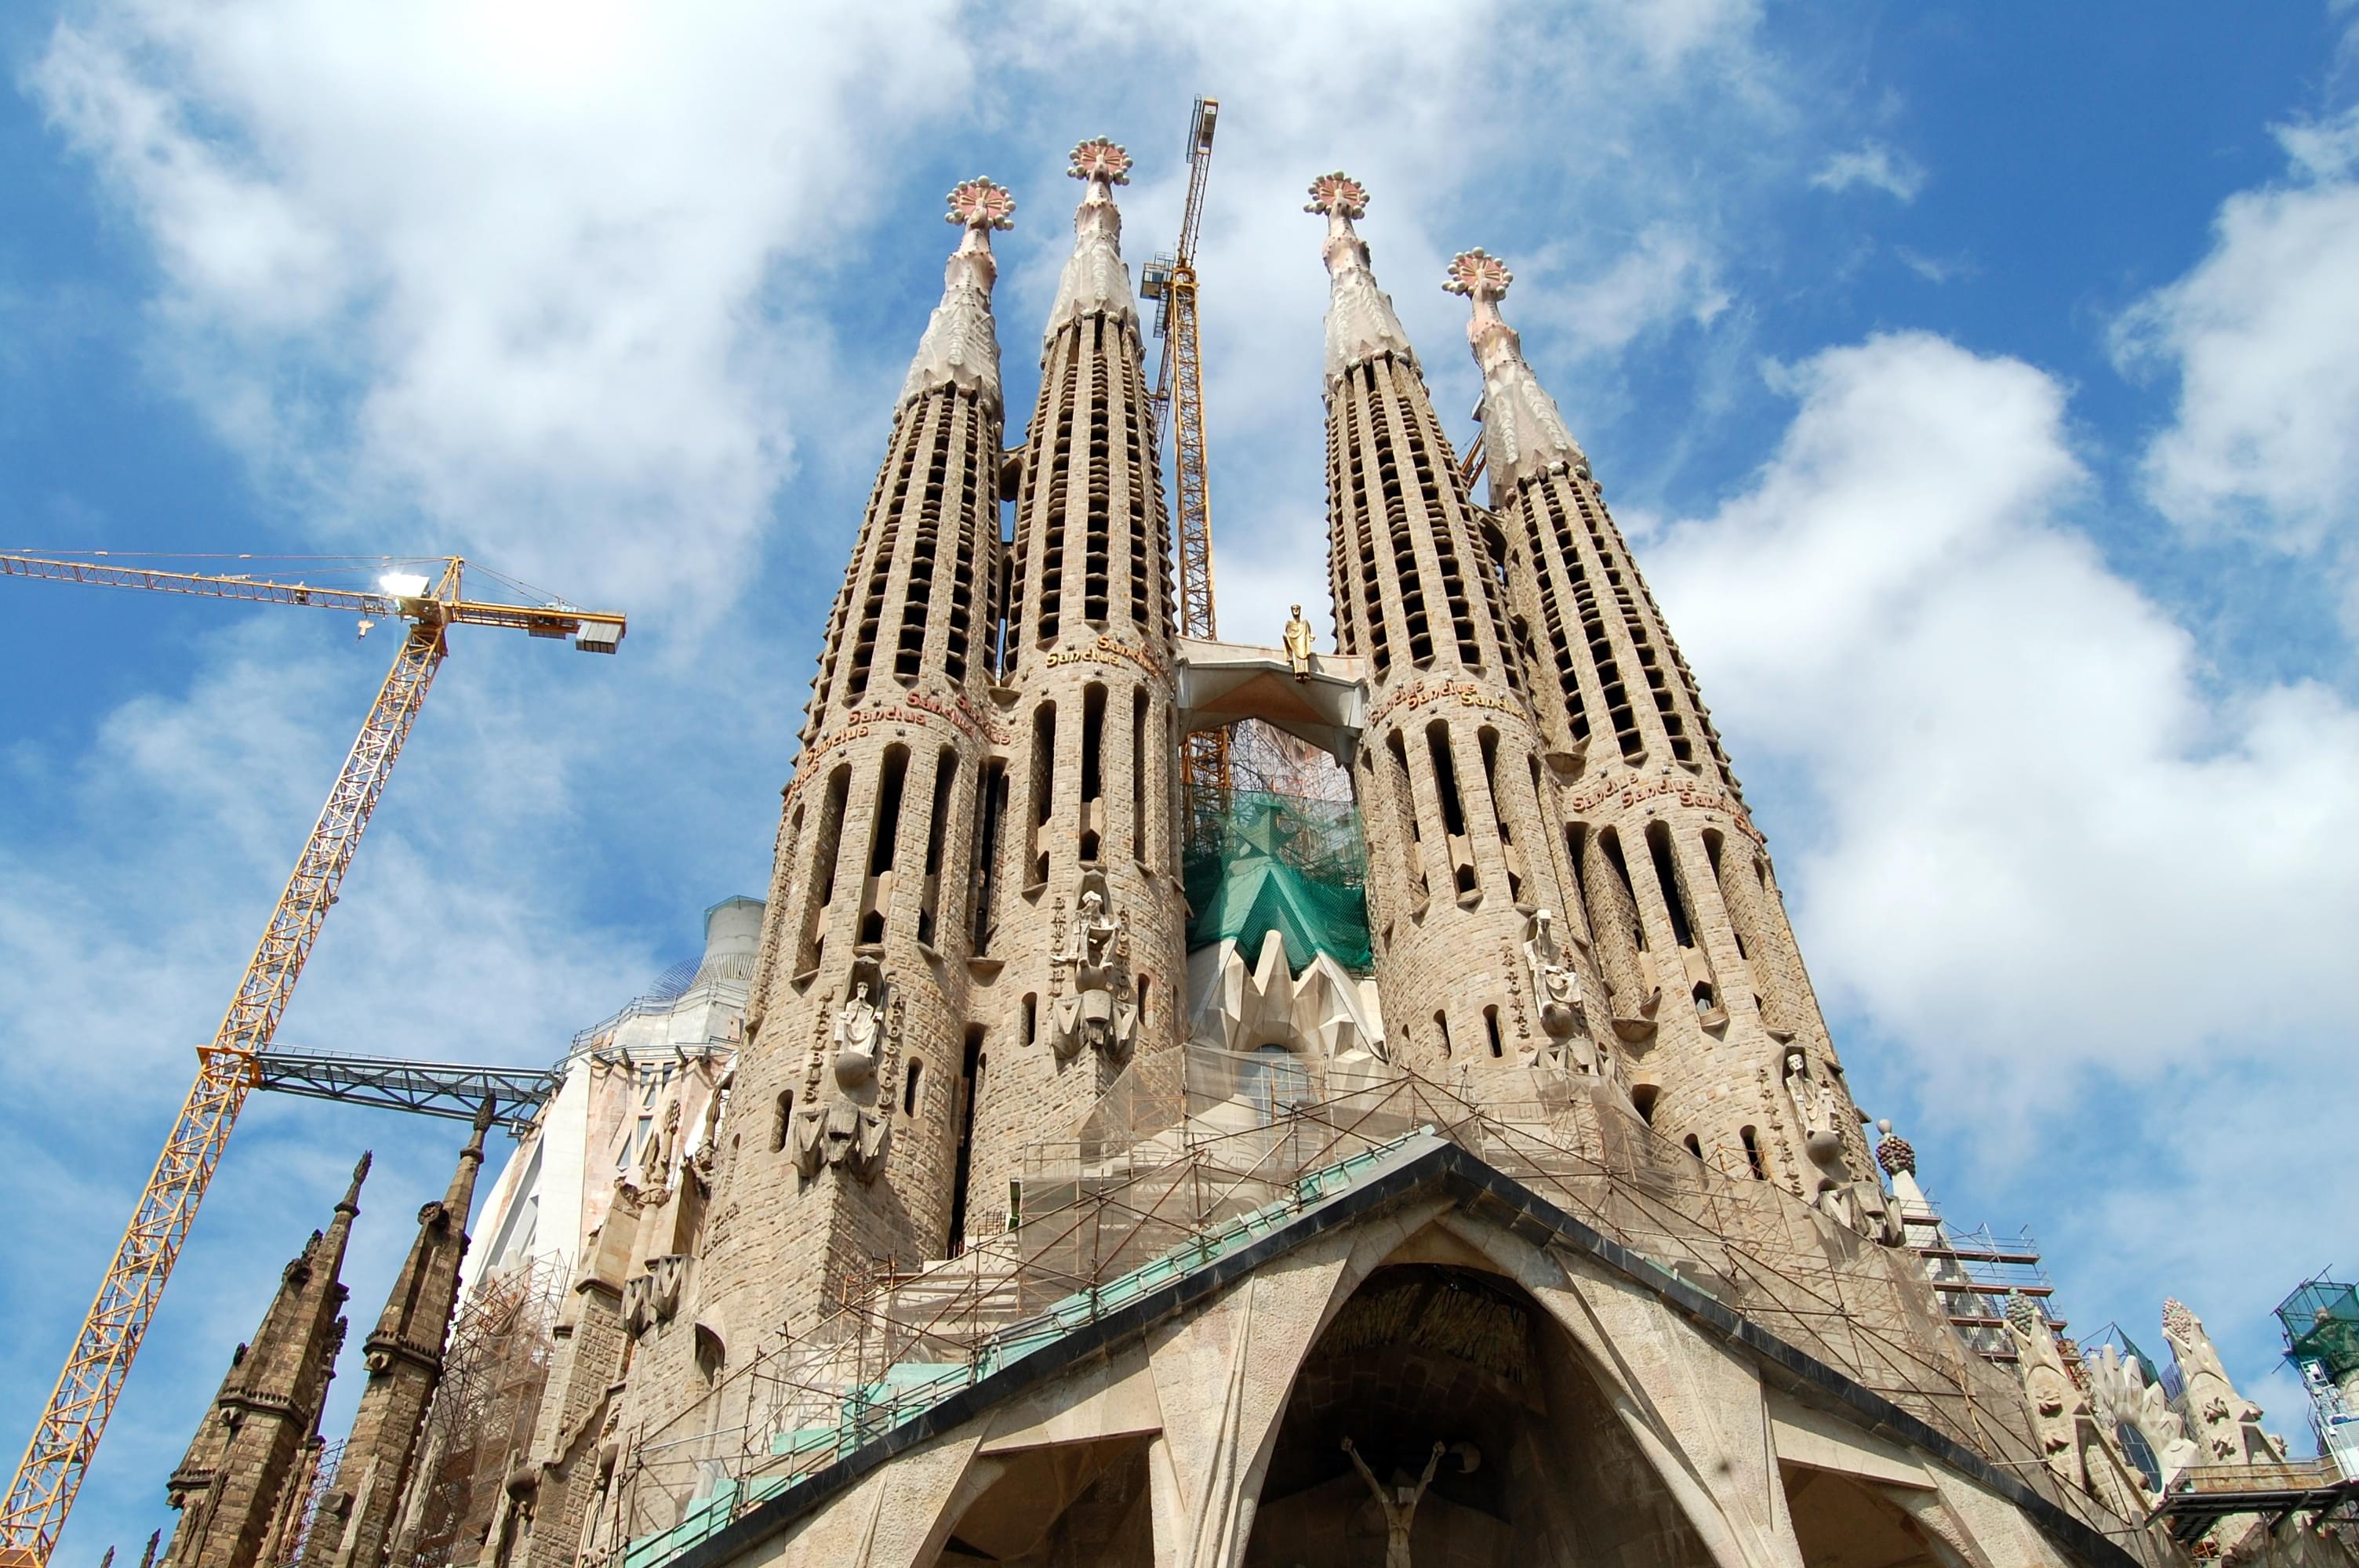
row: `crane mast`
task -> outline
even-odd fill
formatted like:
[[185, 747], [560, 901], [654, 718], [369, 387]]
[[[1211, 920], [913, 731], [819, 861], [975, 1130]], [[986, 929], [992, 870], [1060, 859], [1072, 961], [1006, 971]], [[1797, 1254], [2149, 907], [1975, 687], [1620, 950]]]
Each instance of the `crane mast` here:
[[0, 554], [0, 575], [342, 610], [403, 621], [406, 633], [215, 1033], [199, 1051], [199, 1069], [0, 1507], [0, 1568], [46, 1565], [245, 1098], [261, 1079], [260, 1065], [447, 647], [447, 628], [463, 622], [512, 626], [546, 637], [572, 637], [582, 650], [613, 652], [623, 634], [624, 617], [609, 613], [466, 600], [460, 596], [462, 560], [445, 557], [436, 579], [396, 574], [374, 592]]
[[[1180, 635], [1209, 640], [1217, 637], [1211, 539], [1207, 451], [1195, 258], [1219, 107], [1217, 99], [1196, 98], [1189, 133], [1190, 180], [1178, 246], [1172, 254], [1154, 258], [1143, 273], [1144, 293], [1158, 301], [1157, 331], [1163, 341], [1156, 398], [1158, 445], [1167, 415], [1174, 436], [1179, 620]], [[1209, 799], [1204, 791], [1225, 791], [1230, 784], [1229, 738], [1225, 729], [1192, 733], [1186, 739], [1185, 774], [1190, 800]]]

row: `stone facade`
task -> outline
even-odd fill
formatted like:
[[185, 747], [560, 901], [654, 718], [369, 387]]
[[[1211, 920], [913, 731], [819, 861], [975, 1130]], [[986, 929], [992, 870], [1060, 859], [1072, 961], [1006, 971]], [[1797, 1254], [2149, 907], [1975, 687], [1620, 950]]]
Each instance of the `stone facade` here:
[[[2110, 1414], [2138, 1390], [2090, 1391], [2043, 1321], [2016, 1324], [2019, 1379], [1956, 1334], [1897, 1217], [1916, 1190], [1897, 1140], [1879, 1176], [1727, 755], [1582, 451], [1499, 312], [1507, 269], [1478, 251], [1456, 258], [1448, 286], [1472, 299], [1492, 505], [1476, 503], [1358, 231], [1367, 192], [1341, 173], [1312, 183], [1331, 288], [1324, 356], [1333, 655], [1178, 639], [1149, 384], [1114, 200], [1130, 159], [1103, 139], [1072, 152], [1083, 199], [1042, 344], [1040, 394], [1020, 449], [1005, 449], [991, 243], [1015, 201], [986, 178], [951, 193], [961, 240], [913, 362], [822, 650], [747, 982], [742, 1047], [622, 1161], [582, 1240], [534, 1431], [476, 1561], [499, 1568], [736, 1563], [1252, 1565], [1327, 1563], [2178, 1566]], [[1280, 723], [1346, 768], [1365, 841], [1370, 964], [1223, 939], [1188, 952], [1180, 737], [1242, 716]], [[2201, 1435], [2256, 1453], [2232, 1390]]]

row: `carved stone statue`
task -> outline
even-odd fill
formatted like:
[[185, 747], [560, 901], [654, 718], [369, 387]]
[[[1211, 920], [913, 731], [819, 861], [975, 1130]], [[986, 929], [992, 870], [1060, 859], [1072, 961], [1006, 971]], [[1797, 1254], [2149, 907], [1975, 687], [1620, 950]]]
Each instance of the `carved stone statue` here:
[[806, 1177], [815, 1176], [823, 1165], [841, 1167], [864, 1179], [871, 1179], [882, 1167], [891, 1128], [883, 1111], [878, 1078], [886, 1015], [882, 996], [872, 1001], [870, 980], [855, 980], [833, 1023], [835, 1051], [828, 1087], [811, 1097], [813, 1102], [797, 1112], [795, 1162]]
[[1403, 1486], [1388, 1488], [1380, 1483], [1358, 1452], [1352, 1439], [1345, 1437], [1341, 1446], [1375, 1496], [1385, 1519], [1387, 1535], [1386, 1568], [1412, 1568], [1410, 1540], [1415, 1512], [1437, 1471], [1447, 1446], [1438, 1442], [1433, 1444], [1423, 1475], [1415, 1487]]
[[680, 1115], [679, 1099], [675, 1098], [668, 1102], [666, 1113], [651, 1131], [646, 1147], [641, 1153], [640, 1165], [643, 1180], [651, 1186], [662, 1186], [668, 1184], [670, 1165], [678, 1146]]
[[1560, 946], [1555, 930], [1553, 911], [1540, 907], [1532, 917], [1522, 948], [1543, 1030], [1551, 1039], [1560, 1043], [1571, 1037], [1582, 1024], [1583, 998], [1578, 972], [1569, 960], [1570, 955]]
[[1861, 1225], [1852, 1189], [1854, 1179], [1843, 1156], [1841, 1138], [1834, 1122], [1834, 1098], [1812, 1075], [1807, 1053], [1799, 1045], [1788, 1045], [1784, 1052], [1781, 1072], [1784, 1086], [1803, 1135], [1804, 1152], [1818, 1173], [1813, 1203], [1838, 1223], [1855, 1229]]
[[2080, 1426], [2089, 1413], [2087, 1399], [2071, 1379], [2051, 1330], [2031, 1298], [2016, 1292], [2009, 1296], [2006, 1315], [2017, 1354], [2017, 1364], [2045, 1465], [2060, 1480], [2073, 1487], [2085, 1487], [2086, 1480], [2080, 1447]]
[[2168, 1299], [2163, 1309], [2162, 1326], [2183, 1377], [2184, 1405], [2199, 1424], [2203, 1463], [2212, 1465], [2270, 1462], [2282, 1458], [2272, 1440], [2262, 1430], [2263, 1411], [2236, 1391], [2201, 1320], [2177, 1299]]
[[1310, 662], [1313, 649], [1313, 629], [1303, 617], [1301, 605], [1291, 605], [1290, 617], [1283, 631], [1284, 644], [1295, 679], [1299, 682], [1306, 681], [1310, 673]]
[[1127, 946], [1126, 919], [1107, 910], [1102, 875], [1093, 872], [1085, 877], [1074, 921], [1054, 961], [1069, 977], [1071, 990], [1057, 1000], [1051, 1022], [1051, 1044], [1060, 1061], [1069, 1060], [1086, 1046], [1118, 1062], [1126, 1060], [1135, 1043], [1136, 1014], [1124, 962]]

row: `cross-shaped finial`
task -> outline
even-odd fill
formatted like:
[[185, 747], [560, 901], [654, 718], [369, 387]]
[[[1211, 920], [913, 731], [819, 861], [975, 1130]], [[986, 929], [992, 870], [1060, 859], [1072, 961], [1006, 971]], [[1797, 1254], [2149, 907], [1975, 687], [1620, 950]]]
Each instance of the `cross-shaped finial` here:
[[1305, 207], [1305, 211], [1353, 220], [1364, 217], [1368, 197], [1365, 187], [1339, 170], [1315, 178], [1309, 187], [1310, 200]]
[[1103, 179], [1112, 185], [1126, 185], [1133, 162], [1125, 148], [1103, 135], [1082, 141], [1071, 150], [1069, 177], [1082, 180]]
[[1470, 297], [1497, 299], [1506, 293], [1513, 281], [1513, 275], [1503, 261], [1478, 247], [1458, 254], [1451, 262], [1443, 287], [1445, 291]]
[[946, 222], [971, 229], [1005, 231], [1012, 228], [1012, 215], [1017, 203], [1010, 191], [987, 177], [978, 177], [961, 183], [948, 194]]

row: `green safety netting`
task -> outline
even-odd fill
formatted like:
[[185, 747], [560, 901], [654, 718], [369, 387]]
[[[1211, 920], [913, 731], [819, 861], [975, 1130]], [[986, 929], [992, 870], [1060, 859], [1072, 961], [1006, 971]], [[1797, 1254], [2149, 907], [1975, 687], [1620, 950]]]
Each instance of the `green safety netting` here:
[[1192, 796], [1182, 871], [1191, 915], [1188, 935], [1190, 951], [1233, 938], [1250, 957], [1257, 955], [1267, 931], [1280, 934], [1290, 968], [1298, 973], [1321, 951], [1349, 969], [1364, 973], [1374, 960], [1364, 897], [1365, 848], [1357, 811], [1349, 804], [1246, 790], [1201, 791]]
[[2320, 1361], [2325, 1366], [2331, 1378], [2338, 1380], [2359, 1367], [2359, 1292], [2353, 1286], [2321, 1278], [2307, 1281], [2277, 1308], [2288, 1347], [2288, 1356], [2298, 1361]]

